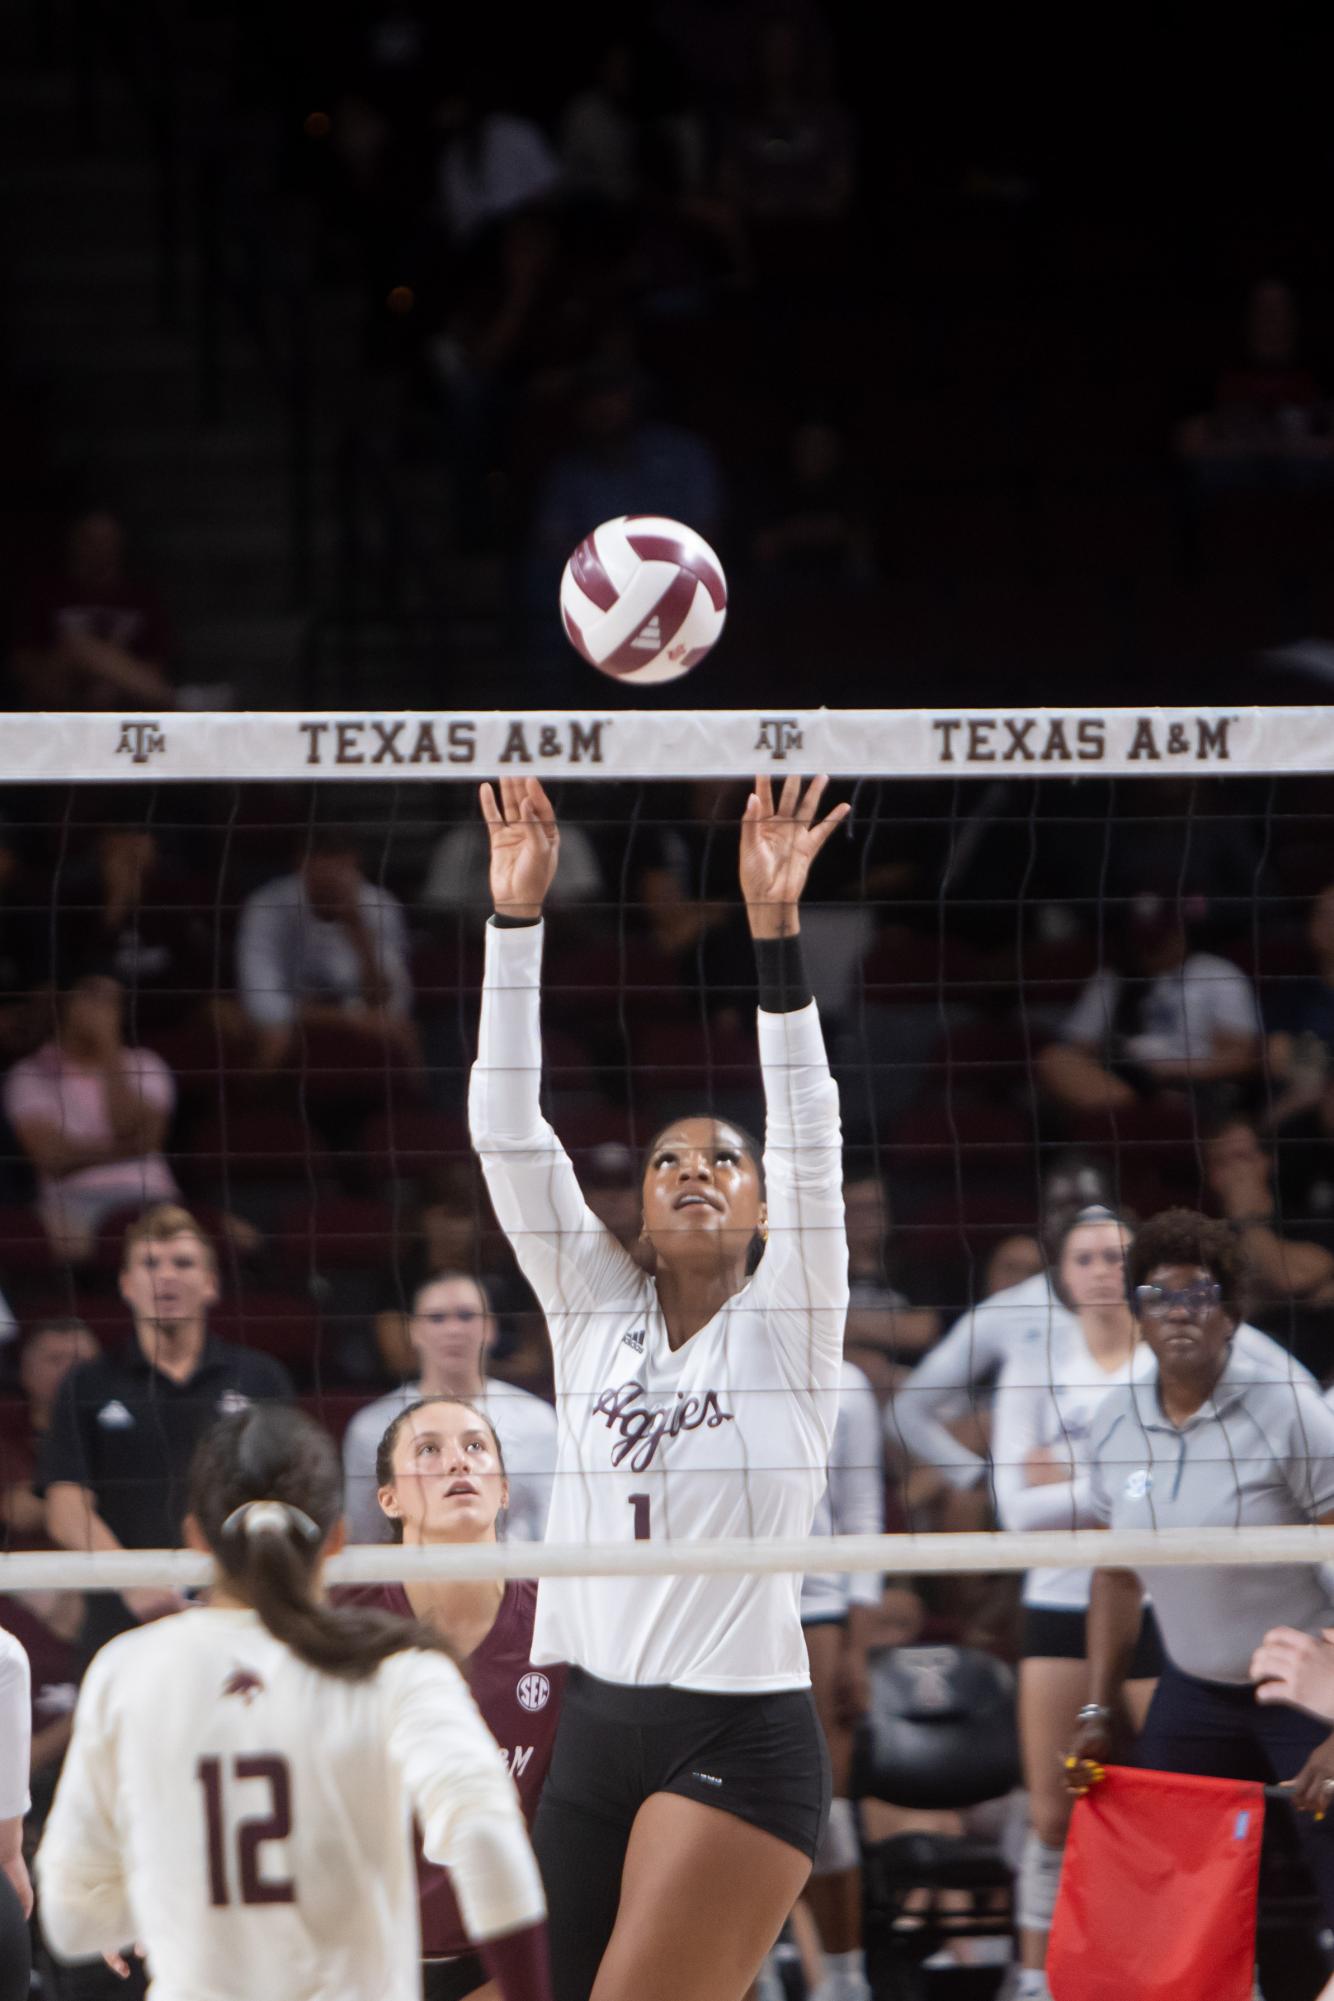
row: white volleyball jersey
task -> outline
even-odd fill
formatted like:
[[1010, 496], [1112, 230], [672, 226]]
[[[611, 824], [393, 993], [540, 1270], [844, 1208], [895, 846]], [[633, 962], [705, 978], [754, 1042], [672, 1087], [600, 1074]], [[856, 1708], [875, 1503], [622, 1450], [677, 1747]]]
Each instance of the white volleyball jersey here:
[[306, 1667], [246, 1610], [200, 1609], [115, 1638], [95, 1657], [80, 1692], [71, 1742], [37, 1859], [43, 1929], [58, 1955], [77, 1958], [144, 1942], [155, 2001], [416, 2001], [421, 1992], [418, 1893], [411, 1836], [415, 1809], [427, 1855], [448, 1864], [472, 1935], [489, 1938], [537, 1921], [545, 1908], [514, 1785], [458, 1671], [444, 1655], [412, 1649], [391, 1657], [361, 1683], [337, 1679]]
[[[586, 1207], [569, 1158], [539, 1110], [539, 985], [543, 927], [488, 927], [479, 1055], [470, 1080], [469, 1118], [494, 1208], [547, 1317], [555, 1365], [560, 1439], [547, 1541], [565, 1543], [805, 1537], [824, 1489], [836, 1414], [848, 1291], [838, 1103], [815, 1008], [758, 1017], [765, 1100], [768, 1245], [749, 1282], [677, 1352], [671, 1350], [654, 1283]], [[544, 1579], [540, 1584], [533, 1659], [539, 1663], [568, 1660], [609, 1681], [730, 1692], [788, 1689], [810, 1684], [794, 1575]]]
[[[882, 1422], [876, 1395], [866, 1375], [854, 1364], [844, 1361], [841, 1371], [837, 1419], [829, 1456], [827, 1485], [816, 1512], [811, 1531], [814, 1535], [877, 1534], [884, 1532], [884, 1467]], [[809, 1573], [803, 1580], [799, 1608], [803, 1623], [844, 1618], [852, 1604], [876, 1606], [883, 1586], [879, 1573]]]
[[[1104, 1371], [1090, 1352], [1076, 1317], [1064, 1311], [1053, 1317], [1045, 1337], [1024, 1341], [1004, 1364], [995, 1392], [991, 1441], [992, 1469], [997, 1510], [1003, 1529], [1022, 1530], [1089, 1528], [1100, 1525], [1091, 1510], [1088, 1471], [1089, 1443], [1096, 1418], [1109, 1392], [1133, 1379], [1142, 1379], [1156, 1367], [1150, 1349], [1138, 1344], [1127, 1361], [1114, 1371]], [[1084, 1609], [1088, 1604], [1091, 1574], [1087, 1569], [1057, 1568], [1028, 1571], [1023, 1598], [1027, 1605], [1064, 1609]], [[1070, 1479], [1048, 1484], [1028, 1485], [1025, 1464], [1028, 1454], [1041, 1446], [1072, 1466]]]

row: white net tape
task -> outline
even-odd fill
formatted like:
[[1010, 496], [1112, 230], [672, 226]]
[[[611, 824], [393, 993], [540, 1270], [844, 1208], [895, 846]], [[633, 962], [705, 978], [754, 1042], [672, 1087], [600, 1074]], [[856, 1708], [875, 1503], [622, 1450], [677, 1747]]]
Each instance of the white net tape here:
[[[1147, 1532], [1072, 1531], [827, 1537], [792, 1540], [732, 1540], [585, 1545], [492, 1544], [409, 1550], [397, 1545], [348, 1548], [326, 1565], [331, 1584], [467, 1579], [579, 1576], [793, 1574], [870, 1572], [896, 1576], [1020, 1571], [1045, 1567], [1177, 1568], [1204, 1565], [1253, 1566], [1334, 1562], [1334, 1528], [1288, 1526], [1271, 1528], [1178, 1530]], [[186, 1551], [129, 1550], [118, 1552], [16, 1552], [0, 1557], [0, 1590], [124, 1590], [145, 1587], [195, 1589], [207, 1584], [213, 1571], [209, 1558]]]
[[526, 712], [185, 713], [163, 717], [86, 714], [9, 715], [0, 742], [0, 783], [245, 780], [382, 782], [546, 773], [590, 777], [739, 777], [764, 768], [864, 777], [1041, 777], [1205, 775], [1211, 773], [1325, 773], [1334, 768], [1334, 707], [974, 710], [889, 710]]

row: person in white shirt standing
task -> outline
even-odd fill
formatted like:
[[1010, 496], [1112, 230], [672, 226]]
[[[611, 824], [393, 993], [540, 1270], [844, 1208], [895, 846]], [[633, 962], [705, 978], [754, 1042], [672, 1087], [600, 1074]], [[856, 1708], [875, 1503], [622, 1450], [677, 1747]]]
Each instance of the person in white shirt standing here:
[[[1001, 1526], [1017, 1531], [1098, 1526], [1089, 1498], [1088, 1447], [1097, 1414], [1111, 1389], [1152, 1372], [1152, 1352], [1137, 1342], [1135, 1320], [1125, 1292], [1125, 1252], [1132, 1233], [1112, 1211], [1098, 1205], [1078, 1211], [1054, 1234], [1051, 1262], [1064, 1313], [1050, 1322], [1044, 1338], [1024, 1343], [1005, 1363], [996, 1389], [992, 1438], [993, 1477]], [[1015, 1992], [1020, 2001], [1048, 2001], [1044, 1964], [1071, 1808], [1060, 1760], [1074, 1731], [1088, 1679], [1085, 1627], [1091, 1572], [1059, 1567], [1026, 1573], [1019, 1685], [1019, 1719], [1030, 1824], [1019, 1876], [1018, 1907], [1022, 1969]], [[1142, 1724], [1162, 1662], [1153, 1615], [1146, 1610], [1127, 1680], [1126, 1701], [1135, 1728]]]
[[23, 1852], [24, 1819], [30, 1807], [29, 1778], [31, 1747], [30, 1671], [27, 1655], [19, 1640], [0, 1629], [0, 2001], [27, 2001], [31, 1967], [28, 1921], [34, 1900]]
[[[559, 836], [552, 804], [534, 779], [482, 786], [496, 916], [489, 925], [478, 1057], [470, 1080], [469, 1121], [496, 1214], [546, 1314], [556, 1368], [559, 1449], [549, 1533], [552, 1542], [806, 1536], [824, 1488], [837, 1409], [848, 1287], [838, 1098], [801, 957], [798, 907], [812, 862], [849, 809], [814, 818], [826, 781], [787, 780], [778, 803], [761, 777], [742, 816], [740, 874], [760, 982], [759, 1043], [767, 1111], [764, 1155], [733, 1123], [708, 1116], [675, 1118], [651, 1144], [641, 1184], [645, 1270], [596, 1219], [540, 1106], [539, 993], [543, 903], [556, 872]], [[550, 1774], [533, 1835], [551, 1906], [553, 1983], [558, 2000], [657, 2001], [740, 2001], [808, 1877], [828, 1813], [828, 1759], [812, 1700], [794, 1576], [752, 1575], [545, 1579], [539, 1589], [533, 1661], [572, 1663]]]
[[504, 1457], [508, 1479], [507, 1540], [539, 1540], [544, 1536], [556, 1458], [556, 1415], [549, 1403], [529, 1390], [488, 1378], [485, 1364], [496, 1337], [496, 1319], [483, 1282], [465, 1273], [444, 1272], [420, 1285], [413, 1298], [407, 1336], [422, 1365], [420, 1378], [360, 1409], [350, 1422], [343, 1443], [347, 1532], [350, 1542], [364, 1543], [388, 1541], [390, 1525], [378, 1501], [377, 1453], [382, 1437], [395, 1418], [416, 1402], [436, 1397], [462, 1399], [480, 1409], [494, 1428]]
[[201, 1440], [192, 1466], [187, 1541], [214, 1554], [218, 1572], [208, 1607], [117, 1637], [96, 1655], [79, 1695], [71, 1743], [36, 1862], [44, 1933], [60, 1958], [118, 1954], [129, 1939], [142, 1941], [156, 2001], [331, 2001], [354, 1995], [385, 2001], [420, 2001], [420, 1944], [410, 1815], [415, 1810], [426, 1856], [449, 1866], [464, 1919], [505, 2001], [548, 2001], [543, 1896], [514, 1786], [454, 1664], [431, 1629], [378, 1611], [329, 1608], [319, 1595], [323, 1557], [341, 1545], [341, 1471], [335, 1445], [312, 1419], [284, 1407], [256, 1407], [225, 1419]]

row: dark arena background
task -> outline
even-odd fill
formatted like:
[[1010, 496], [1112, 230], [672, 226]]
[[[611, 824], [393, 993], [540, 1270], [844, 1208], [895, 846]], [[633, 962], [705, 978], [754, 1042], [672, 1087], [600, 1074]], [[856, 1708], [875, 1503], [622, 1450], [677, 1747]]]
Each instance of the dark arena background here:
[[[1074, 1738], [1041, 1730], [1084, 1685], [1082, 1604], [1031, 1592], [1105, 1516], [1126, 1567], [1212, 1563], [1238, 1579], [1334, 1555], [1304, 1524], [1334, 1515], [1334, 1443], [1268, 1444], [1286, 1514], [1236, 1458], [1198, 1519], [1097, 1515], [1085, 1475], [1093, 1419], [1062, 1375], [1083, 1322], [1061, 1272], [1072, 1228], [1146, 1229], [1169, 1208], [1201, 1213], [1243, 1269], [1234, 1303], [1307, 1420], [1334, 1380], [1334, 34], [1318, 9], [1050, 23], [796, 0], [649, 0], [637, 10], [190, 0], [0, 0], [0, 1619], [32, 1660], [31, 1859], [52, 1801], [79, 1683], [95, 1645], [200, 1577], [180, 1555], [181, 1493], [131, 1454], [119, 1467], [124, 1572], [49, 1503], [61, 1430], [86, 1371], [136, 1353], [125, 1235], [147, 1208], [185, 1209], [217, 1255], [209, 1336], [281, 1367], [288, 1393], [347, 1450], [351, 1578], [399, 1578], [349, 1426], [407, 1381], [446, 1387], [421, 1302], [440, 1283], [470, 1286], [487, 1339], [454, 1386], [558, 1400], [546, 1320], [492, 1211], [467, 1126], [489, 898], [478, 782], [541, 778], [563, 829], [543, 968], [543, 1104], [599, 1221], [639, 1256], [644, 1149], [692, 1110], [762, 1132], [753, 957], [737, 883], [737, 829], [755, 781], [823, 773], [851, 812], [818, 861], [801, 919], [807, 966], [840, 1099], [852, 1291], [845, 1345], [875, 1442], [823, 1532], [849, 1535], [834, 1727], [848, 1735], [846, 1851], [817, 1873], [750, 1993], [766, 2001], [1150, 2001], [1164, 1989], [1098, 1949], [1042, 1967], [1067, 1813], [1050, 1775]], [[587, 665], [561, 629], [560, 577], [581, 539], [623, 515], [658, 515], [703, 535], [727, 572], [728, 620], [715, 650], [679, 680], [641, 687]], [[1334, 1939], [1294, 1810], [1248, 1740], [1247, 1762], [1189, 1769], [1270, 1788], [1246, 1965], [1173, 1994], [1300, 2001], [1334, 1993]], [[30, 1925], [37, 2001], [143, 1992], [143, 1973], [58, 1965], [42, 1935]], [[578, 1544], [539, 1551], [547, 1491], [529, 1526], [516, 1508], [508, 1575], [577, 1573]], [[1139, 1286], [1132, 1379], [1179, 1278]], [[1006, 1382], [1051, 1406], [1009, 1461]], [[1251, 1683], [1170, 1662], [1163, 1675], [1252, 1706]], [[687, 1536], [623, 1566], [707, 1567]], [[1155, 1841], [1174, 1811], [1150, 1795], [1137, 1827]], [[1149, 1576], [1155, 1602], [1187, 1587], [1168, 1566]], [[1130, 1892], [1102, 1924], [1136, 1931]], [[1037, 1615], [1079, 1627], [1058, 1647]]]

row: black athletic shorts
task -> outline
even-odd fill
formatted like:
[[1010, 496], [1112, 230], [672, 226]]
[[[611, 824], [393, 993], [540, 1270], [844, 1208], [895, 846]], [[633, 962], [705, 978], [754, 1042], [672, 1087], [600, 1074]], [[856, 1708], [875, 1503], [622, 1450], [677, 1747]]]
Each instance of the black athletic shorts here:
[[483, 1960], [477, 1954], [469, 1954], [450, 1959], [423, 1962], [423, 2001], [463, 2001], [487, 1983], [489, 1976]]
[[[1022, 1658], [1066, 1659], [1086, 1660], [1086, 1615], [1083, 1610], [1025, 1606], [1020, 1651]], [[1128, 1680], [1155, 1679], [1162, 1674], [1165, 1658], [1152, 1607], [1146, 1604], [1135, 1649], [1127, 1674]]]
[[630, 1825], [642, 1803], [655, 1792], [673, 1793], [721, 1809], [768, 1832], [814, 1859], [828, 1816], [831, 1789], [828, 1752], [809, 1689], [730, 1695], [681, 1690], [666, 1686], [634, 1687], [603, 1682], [575, 1667], [568, 1679], [552, 1765], [542, 1799]]

